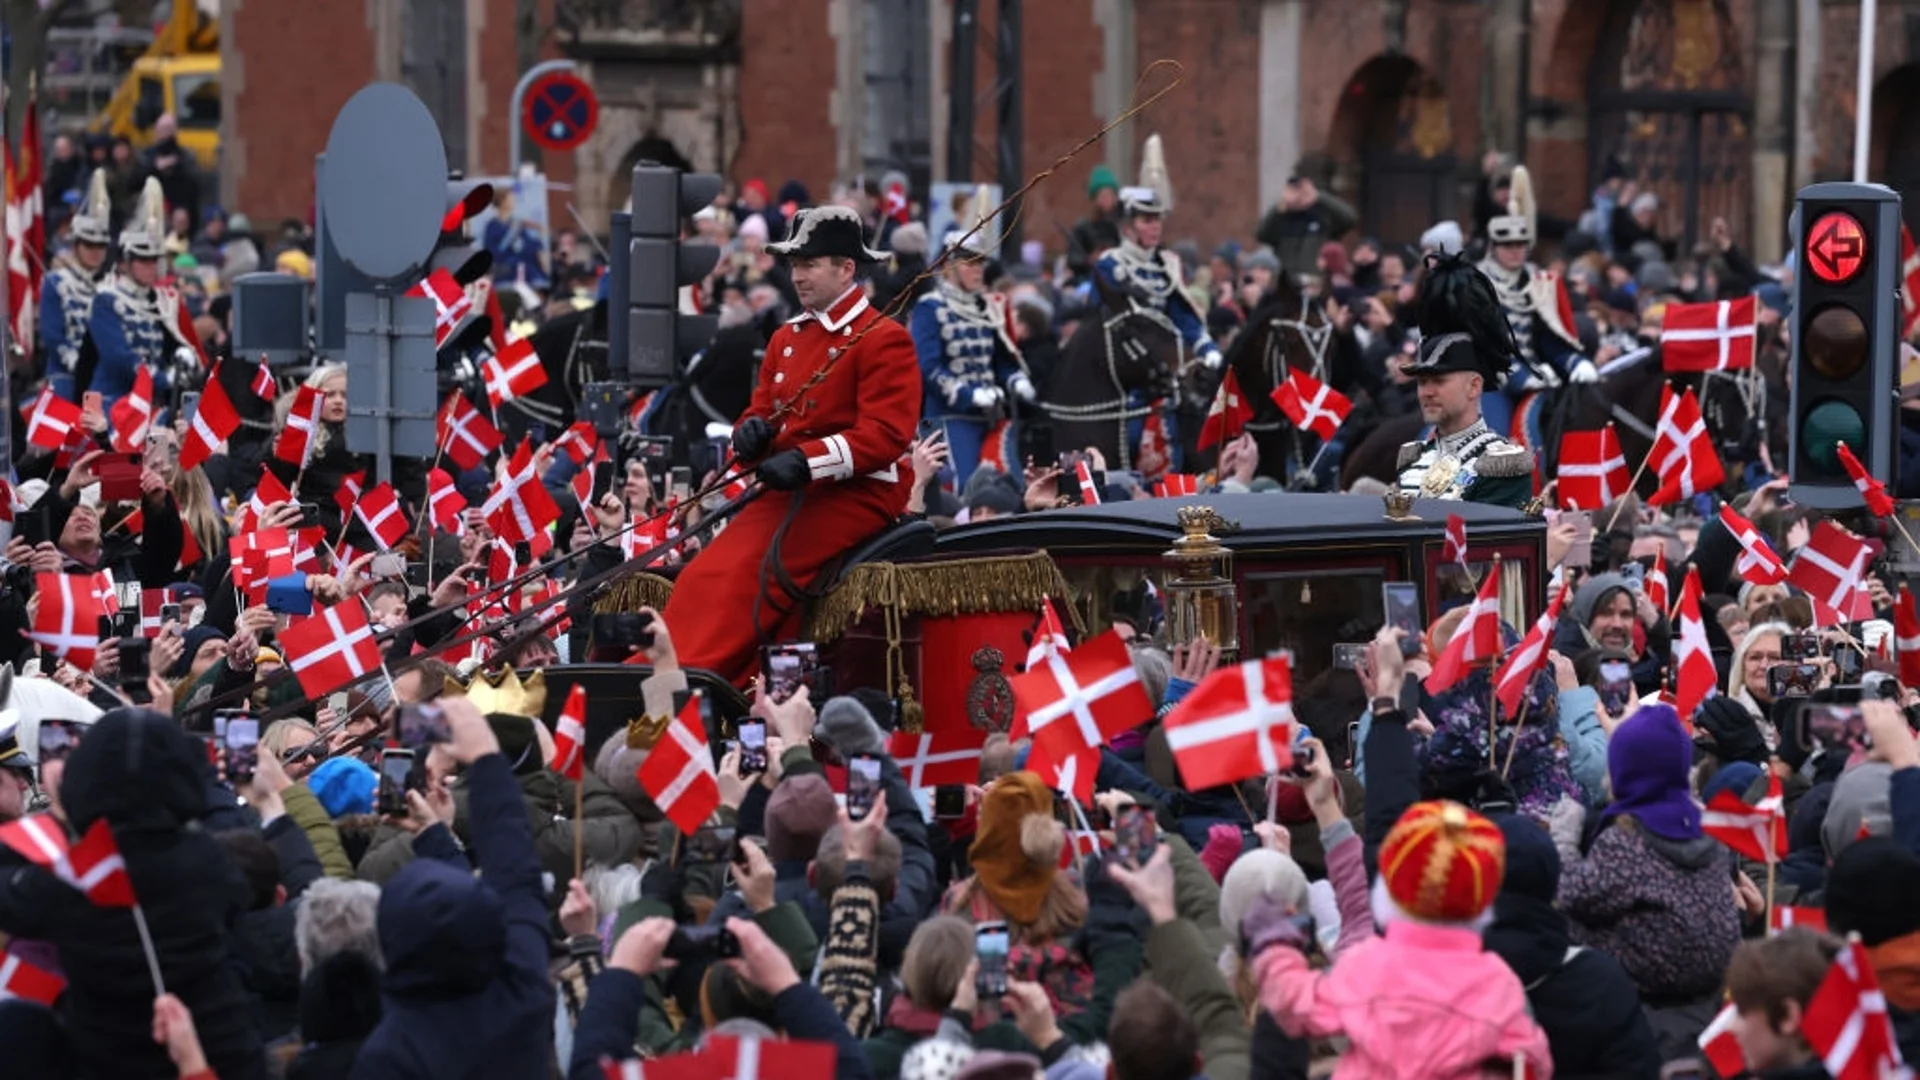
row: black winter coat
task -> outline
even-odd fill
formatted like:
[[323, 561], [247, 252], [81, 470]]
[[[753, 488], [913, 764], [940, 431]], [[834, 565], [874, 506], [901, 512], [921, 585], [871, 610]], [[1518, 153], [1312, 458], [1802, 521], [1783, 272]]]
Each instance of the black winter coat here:
[[1496, 901], [1494, 923], [1483, 936], [1488, 950], [1500, 956], [1523, 982], [1533, 1016], [1548, 1036], [1558, 1078], [1658, 1076], [1662, 1061], [1635, 985], [1617, 960], [1603, 950], [1586, 948], [1569, 957], [1571, 942], [1567, 921], [1551, 904], [1533, 897], [1503, 892]]
[[[103, 715], [67, 763], [61, 802], [76, 833], [103, 818], [109, 822], [152, 934], [166, 988], [191, 1010], [209, 1063], [222, 1080], [253, 1080], [267, 1076], [262, 1043], [237, 962], [235, 928], [249, 901], [246, 885], [226, 852], [199, 824], [205, 809], [205, 759], [200, 744], [159, 712], [122, 708]], [[69, 987], [60, 1008], [72, 1042], [79, 1080], [176, 1077], [177, 1071], [151, 1034], [154, 991], [131, 909], [95, 907], [58, 879], [8, 850], [0, 850], [0, 933], [51, 942], [58, 950]]]

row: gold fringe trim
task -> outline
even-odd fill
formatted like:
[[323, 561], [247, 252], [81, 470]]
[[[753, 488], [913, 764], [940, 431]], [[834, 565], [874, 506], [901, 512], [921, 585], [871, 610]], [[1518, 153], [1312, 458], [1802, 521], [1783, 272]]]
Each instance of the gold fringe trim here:
[[595, 613], [634, 612], [644, 606], [659, 611], [664, 610], [672, 593], [674, 582], [664, 577], [646, 572], [638, 572], [616, 581], [607, 594], [594, 604]]
[[[806, 627], [806, 639], [823, 643], [837, 640], [874, 608], [886, 608], [898, 615], [935, 616], [1017, 611], [1038, 611], [1043, 598], [1071, 596], [1065, 578], [1045, 551], [1022, 555], [905, 563], [866, 563], [854, 568], [835, 590], [811, 606]], [[1083, 629], [1077, 609], [1064, 603], [1055, 607], [1078, 631]]]

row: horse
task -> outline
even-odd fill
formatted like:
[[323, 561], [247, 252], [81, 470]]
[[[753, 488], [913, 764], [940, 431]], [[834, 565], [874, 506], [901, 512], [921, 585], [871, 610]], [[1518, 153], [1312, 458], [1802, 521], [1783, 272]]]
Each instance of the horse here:
[[690, 467], [697, 478], [720, 466], [707, 451], [709, 425], [732, 426], [751, 401], [768, 335], [759, 322], [722, 328], [704, 350], [695, 356], [678, 379], [660, 390], [646, 412], [641, 429], [647, 435], [671, 437], [674, 441], [672, 463]]
[[1056, 446], [1062, 449], [1097, 448], [1112, 467], [1124, 470], [1132, 466], [1135, 435], [1157, 401], [1177, 401], [1183, 379], [1182, 363], [1185, 353], [1179, 332], [1162, 312], [1138, 309], [1124, 291], [1110, 286], [1095, 275], [1099, 305], [1082, 320], [1063, 348], [1050, 398], [1039, 406], [1050, 421]]
[[1338, 442], [1323, 447], [1319, 438], [1295, 429], [1271, 397], [1285, 380], [1287, 370], [1300, 370], [1351, 398], [1361, 379], [1361, 361], [1351, 338], [1339, 334], [1321, 304], [1295, 285], [1286, 275], [1279, 275], [1274, 290], [1257, 307], [1228, 350], [1225, 363], [1234, 376], [1242, 399], [1254, 412], [1246, 426], [1260, 452], [1259, 473], [1285, 482], [1290, 474], [1305, 471], [1323, 449], [1332, 452], [1336, 460], [1326, 464], [1338, 465]]
[[[1657, 348], [1634, 363], [1619, 368], [1597, 382], [1538, 390], [1522, 398], [1515, 411], [1514, 431], [1502, 434], [1535, 451], [1540, 478], [1557, 473], [1560, 439], [1566, 432], [1595, 430], [1614, 423], [1624, 458], [1639, 475], [1633, 489], [1644, 498], [1658, 491], [1659, 480], [1653, 469], [1637, 469], [1652, 451], [1665, 385], [1694, 388], [1710, 431], [1723, 434], [1717, 450], [1724, 459], [1749, 460], [1756, 454], [1749, 416], [1758, 414], [1758, 401], [1750, 402], [1739, 377], [1718, 373], [1668, 375], [1661, 368]], [[1426, 426], [1419, 412], [1383, 421], [1348, 453], [1341, 478], [1343, 489], [1364, 476], [1392, 485], [1397, 479], [1399, 446], [1420, 438]]]

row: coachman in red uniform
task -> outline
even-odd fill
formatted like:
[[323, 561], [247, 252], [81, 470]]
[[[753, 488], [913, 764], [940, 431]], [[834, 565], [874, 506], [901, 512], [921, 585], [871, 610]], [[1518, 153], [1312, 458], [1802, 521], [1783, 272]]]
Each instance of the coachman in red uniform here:
[[[664, 617], [671, 628], [682, 665], [711, 669], [739, 685], [755, 673], [757, 646], [797, 637], [803, 602], [791, 590], [808, 587], [827, 565], [894, 523], [904, 511], [913, 474], [903, 464], [921, 412], [921, 375], [908, 331], [872, 307], [857, 279], [862, 268], [883, 258], [865, 246], [862, 221], [851, 208], [827, 206], [799, 212], [787, 240], [768, 247], [787, 259], [804, 312], [777, 330], [768, 344], [751, 403], [733, 430], [734, 453], [741, 462], [759, 462], [755, 475], [770, 490], [746, 507], [680, 574]], [[810, 378], [831, 366], [823, 381], [809, 388]]]

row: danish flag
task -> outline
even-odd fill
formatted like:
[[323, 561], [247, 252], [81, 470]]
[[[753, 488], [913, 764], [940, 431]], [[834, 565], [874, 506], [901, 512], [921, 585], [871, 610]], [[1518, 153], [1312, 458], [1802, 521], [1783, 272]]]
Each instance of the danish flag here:
[[564, 451], [577, 467], [583, 467], [594, 457], [600, 443], [597, 434], [591, 423], [586, 421], [578, 421], [571, 425], [567, 429], [555, 442], [556, 449]]
[[1647, 574], [1644, 581], [1644, 589], [1650, 603], [1663, 615], [1670, 611], [1669, 583], [1664, 544], [1656, 548], [1653, 567]]
[[911, 212], [905, 187], [897, 182], [888, 186], [884, 194], [883, 213], [894, 220], [897, 224], [907, 224], [911, 219]]
[[1661, 483], [1659, 490], [1648, 500], [1650, 505], [1665, 505], [1681, 501], [1718, 487], [1725, 479], [1724, 466], [1715, 450], [1697, 400], [1690, 387], [1676, 396], [1669, 385], [1663, 389], [1663, 404], [1654, 444], [1649, 453]]
[[663, 813], [684, 834], [693, 835], [720, 804], [716, 773], [696, 695], [667, 727], [638, 770], [637, 777], [643, 788]]
[[583, 685], [575, 682], [555, 726], [553, 757], [548, 768], [576, 783], [582, 781], [587, 707], [586, 693]]
[[273, 472], [263, 465], [260, 477], [243, 511], [241, 523], [241, 532], [249, 532], [262, 527], [264, 517], [272, 506], [294, 500], [292, 494]]
[[1166, 473], [1171, 463], [1164, 420], [1165, 399], [1157, 399], [1150, 403], [1150, 409], [1143, 421], [1142, 430], [1134, 463], [1137, 470], [1146, 481], [1156, 480]]
[[503, 350], [488, 356], [483, 365], [483, 375], [487, 394], [492, 405], [496, 410], [506, 401], [524, 396], [548, 383], [548, 373], [528, 338], [511, 338]]
[[1439, 694], [1457, 683], [1474, 663], [1494, 658], [1500, 653], [1499, 573], [1489, 573], [1464, 618], [1423, 683], [1429, 694]]
[[1102, 504], [1099, 488], [1094, 482], [1090, 465], [1086, 460], [1079, 460], [1075, 466], [1075, 472], [1082, 499], [1083, 505], [1093, 506]]
[[1778, 904], [1773, 906], [1769, 924], [1769, 932], [1776, 934], [1795, 926], [1799, 926], [1823, 933], [1829, 932], [1827, 917], [1824, 908]]
[[1630, 489], [1630, 474], [1614, 425], [1609, 423], [1597, 430], [1564, 432], [1561, 438], [1557, 475], [1557, 490], [1562, 508], [1596, 510], [1625, 495]]
[[104, 613], [93, 589], [91, 579], [61, 573], [41, 572], [35, 575], [38, 604], [30, 637], [82, 670], [92, 670], [98, 645], [99, 618]]
[[1099, 748], [1072, 747], [1063, 749], [1036, 743], [1031, 747], [1027, 760], [1027, 770], [1033, 772], [1050, 788], [1080, 804], [1091, 804], [1100, 758]]
[[1158, 497], [1179, 497], [1197, 494], [1199, 489], [1199, 478], [1192, 474], [1169, 473], [1154, 485], [1153, 493]]
[[279, 636], [285, 646], [289, 664], [309, 698], [316, 700], [381, 668], [382, 658], [364, 607], [358, 599], [350, 598], [344, 602], [322, 609], [315, 615], [296, 621]]
[[141, 628], [143, 636], [149, 638], [157, 637], [163, 629], [162, 607], [175, 602], [172, 587], [144, 589], [141, 594]]
[[303, 468], [310, 459], [319, 427], [324, 395], [319, 388], [303, 384], [298, 389], [282, 430], [275, 442], [273, 453], [279, 460]]
[[91, 585], [93, 596], [103, 615], [115, 615], [121, 610], [111, 570], [101, 570], [91, 575]]
[[54, 394], [50, 388], [43, 388], [42, 392], [21, 412], [27, 423], [27, 439], [30, 444], [50, 450], [59, 450], [66, 445], [71, 435], [80, 429], [82, 407]]
[[1755, 861], [1773, 863], [1784, 857], [1788, 849], [1787, 825], [1780, 778], [1770, 774], [1767, 795], [1751, 807], [1737, 794], [1731, 791], [1718, 792], [1702, 812], [1702, 828], [1704, 833], [1720, 841], [1733, 851]]
[[438, 419], [440, 449], [463, 470], [477, 467], [486, 457], [503, 444], [503, 436], [485, 416], [457, 389], [442, 406]]
[[1903, 339], [1911, 338], [1920, 326], [1920, 253], [1909, 230], [1903, 222], [1902, 229], [1902, 276], [1903, 322], [1901, 335]]
[[342, 515], [352, 514], [353, 506], [365, 486], [365, 469], [343, 477], [340, 487], [334, 492], [334, 500]]
[[1797, 553], [1787, 578], [1788, 582], [1808, 594], [1815, 607], [1816, 622], [1823, 626], [1843, 622], [1861, 588], [1862, 579], [1872, 551], [1865, 542], [1828, 520], [1818, 522], [1807, 545]]
[[457, 488], [451, 476], [442, 469], [431, 469], [428, 476], [429, 496], [429, 516], [434, 526], [445, 532], [459, 535], [463, 519], [461, 514], [468, 504]]
[[1906, 687], [1920, 687], [1920, 612], [1916, 611], [1914, 596], [1903, 582], [1895, 608], [1895, 639], [1899, 669], [1899, 682]]
[[112, 446], [118, 453], [131, 453], [143, 450], [147, 440], [153, 414], [154, 383], [150, 369], [143, 364], [137, 370], [133, 386], [129, 393], [114, 403], [110, 410]]
[[1698, 1038], [1698, 1044], [1719, 1077], [1735, 1077], [1745, 1073], [1747, 1066], [1745, 1055], [1734, 1029], [1739, 1014], [1737, 1006], [1729, 1000]]
[[1292, 684], [1289, 660], [1283, 655], [1216, 670], [1179, 702], [1163, 721], [1167, 740], [1188, 790], [1196, 791], [1259, 775], [1276, 775], [1293, 764], [1292, 743], [1298, 726], [1291, 706]]
[[[815, 1080], [834, 1080], [838, 1061], [838, 1049], [830, 1042], [786, 1040], [767, 1040], [754, 1036], [711, 1035], [697, 1057], [705, 1060], [706, 1076], [718, 1080]], [[654, 1080], [654, 1062], [647, 1062], [647, 1080]]]
[[1736, 571], [1743, 580], [1759, 585], [1776, 585], [1788, 579], [1786, 566], [1753, 524], [1728, 505], [1722, 505], [1719, 515], [1722, 523], [1738, 542], [1743, 552], [1736, 562]]
[[1324, 440], [1331, 440], [1351, 411], [1351, 401], [1344, 395], [1322, 383], [1307, 372], [1290, 368], [1287, 378], [1271, 395], [1272, 400], [1288, 418], [1295, 428], [1312, 432]]
[[899, 765], [910, 788], [928, 788], [943, 785], [967, 785], [980, 783], [979, 768], [986, 733], [971, 728], [937, 734], [896, 732], [891, 737], [889, 753]]
[[431, 299], [436, 307], [435, 349], [443, 347], [459, 326], [472, 312], [473, 303], [465, 288], [453, 276], [449, 270], [442, 268], [435, 270], [422, 281], [407, 291], [406, 296]]
[[1535, 675], [1547, 665], [1553, 634], [1565, 602], [1567, 590], [1564, 584], [1547, 608], [1498, 670], [1495, 679], [1496, 696], [1507, 717], [1514, 718], [1519, 714], [1523, 698]]
[[248, 596], [250, 602], [259, 603], [269, 580], [294, 573], [294, 547], [291, 535], [286, 528], [271, 528], [248, 532], [229, 539], [231, 573], [235, 586]]
[[250, 385], [254, 393], [263, 400], [270, 402], [274, 400], [277, 395], [277, 383], [267, 362], [263, 360], [257, 367], [255, 375]]
[[1663, 369], [1668, 373], [1741, 370], [1753, 367], [1756, 341], [1757, 299], [1751, 294], [1741, 298], [1700, 303], [1674, 303], [1667, 306], [1660, 340]]
[[404, 540], [411, 528], [399, 498], [390, 483], [383, 482], [362, 495], [354, 504], [354, 513], [384, 550], [390, 550]]
[[84, 833], [78, 843], [69, 846], [64, 828], [48, 814], [34, 814], [0, 826], [0, 841], [34, 864], [46, 869], [82, 893], [97, 907], [133, 907], [136, 902], [130, 880], [107, 819], [103, 817], [95, 820]]
[[0, 948], [0, 1000], [17, 999], [31, 1001], [51, 1008], [65, 988], [67, 982], [60, 976], [44, 970]]
[[1837, 445], [1838, 456], [1870, 512], [1876, 516], [1886, 517], [1895, 514], [1895, 504], [1884, 483], [1873, 477], [1843, 440]]
[[1677, 670], [1675, 683], [1676, 709], [1684, 724], [1689, 724], [1696, 709], [1715, 692], [1717, 672], [1701, 612], [1702, 586], [1696, 566], [1690, 566], [1683, 584], [1678, 608], [1677, 635], [1673, 643], [1673, 659]]
[[511, 471], [498, 484], [483, 507], [483, 514], [495, 533], [513, 542], [529, 542], [559, 517], [559, 509], [529, 465]]
[[1049, 652], [1070, 652], [1071, 648], [1063, 626], [1050, 597], [1043, 597], [1038, 619], [1032, 633], [1024, 670], [1031, 671], [1044, 661]]
[[1464, 567], [1468, 565], [1466, 521], [1460, 515], [1450, 514], [1446, 521], [1444, 539], [1444, 559]]
[[217, 366], [208, 379], [179, 451], [179, 468], [189, 470], [198, 466], [214, 454], [240, 425], [240, 417], [227, 394]]
[[1890, 1020], [1888, 1006], [1864, 944], [1856, 938], [1846, 942], [1805, 1009], [1800, 1027], [1807, 1041], [1824, 1064], [1826, 1073], [1836, 1080], [1880, 1080], [1892, 1076], [1908, 1076]]
[[1202, 450], [1221, 444], [1240, 435], [1254, 415], [1241, 392], [1234, 371], [1229, 367], [1198, 434], [1195, 448]]
[[1150, 720], [1154, 710], [1134, 667], [1127, 643], [1115, 632], [1087, 641], [1067, 655], [1051, 650], [1040, 665], [1009, 680], [1019, 709], [1011, 737], [1032, 737], [1036, 748], [1044, 747], [1055, 762], [1076, 754], [1095, 751], [1112, 736]]

